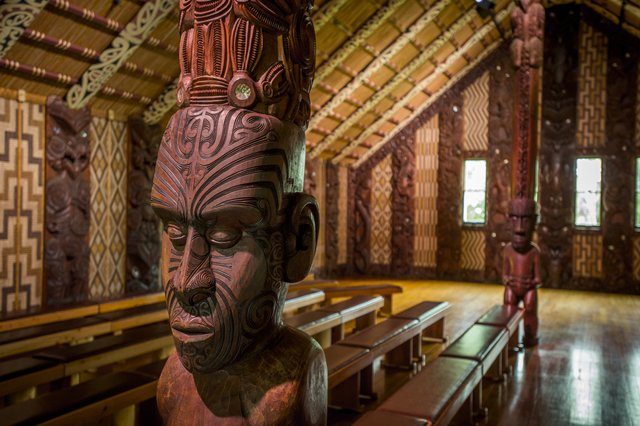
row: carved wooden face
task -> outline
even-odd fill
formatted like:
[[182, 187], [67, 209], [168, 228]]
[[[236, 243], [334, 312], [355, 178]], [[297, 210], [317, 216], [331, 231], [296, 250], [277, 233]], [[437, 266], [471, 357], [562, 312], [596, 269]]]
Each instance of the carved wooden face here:
[[286, 290], [283, 280], [284, 239], [282, 230], [284, 203], [290, 183], [291, 160], [286, 147], [291, 145], [291, 137], [299, 134], [287, 134], [282, 123], [272, 117], [226, 106], [185, 108], [177, 112], [171, 120], [160, 147], [151, 197], [151, 205], [164, 224], [162, 273], [174, 341], [182, 363], [191, 372], [210, 372], [222, 368], [235, 360], [272, 327], [279, 323]]
[[509, 216], [512, 227], [512, 245], [515, 250], [521, 252], [528, 250], [530, 246], [537, 219], [536, 206], [532, 199], [517, 198], [510, 201], [509, 212]]

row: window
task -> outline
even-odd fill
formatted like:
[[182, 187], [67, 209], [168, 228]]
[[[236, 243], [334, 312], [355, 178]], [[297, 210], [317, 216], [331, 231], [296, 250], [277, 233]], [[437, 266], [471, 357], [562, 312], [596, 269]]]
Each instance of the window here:
[[635, 212], [635, 227], [640, 229], [640, 157], [636, 157], [636, 180], [635, 203], [636, 209]]
[[599, 227], [601, 223], [601, 191], [602, 169], [602, 160], [599, 158], [578, 158], [576, 162], [576, 191], [575, 214], [575, 226]]
[[467, 224], [484, 224], [486, 219], [486, 178], [487, 174], [486, 167], [486, 160], [464, 160], [463, 220]]

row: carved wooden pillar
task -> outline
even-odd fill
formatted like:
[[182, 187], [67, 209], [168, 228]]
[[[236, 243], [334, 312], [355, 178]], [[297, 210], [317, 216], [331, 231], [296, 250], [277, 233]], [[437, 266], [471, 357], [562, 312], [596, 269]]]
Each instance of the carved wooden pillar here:
[[160, 281], [159, 276], [160, 246], [160, 222], [158, 218], [153, 212], [149, 202], [157, 152], [162, 136], [162, 129], [158, 125], [151, 126], [146, 124], [142, 119], [137, 118], [129, 121], [129, 126], [131, 138], [130, 167], [128, 179], [127, 241], [127, 262], [126, 293], [131, 294], [153, 292], [159, 289]]
[[180, 0], [180, 76], [177, 92], [178, 110], [171, 119], [160, 145], [150, 202], [163, 224], [161, 274], [169, 312], [169, 321], [177, 351], [167, 361], [158, 384], [158, 404], [165, 423], [174, 425], [194, 423], [211, 424], [322, 424], [326, 423], [327, 372], [322, 348], [308, 336], [282, 324], [281, 318], [288, 284], [305, 278], [313, 262], [318, 234], [319, 210], [313, 197], [303, 193], [305, 150], [304, 132], [310, 115], [309, 93], [314, 76], [315, 42], [310, 0]]
[[403, 133], [393, 144], [394, 148], [393, 162], [392, 223], [393, 227], [392, 238], [392, 264], [391, 273], [395, 276], [406, 276], [411, 274], [414, 255], [414, 222], [415, 208], [414, 210], [416, 161], [415, 150], [415, 131], [409, 135]]
[[90, 206], [90, 178], [89, 174], [90, 152], [88, 135], [91, 116], [88, 109], [74, 110], [69, 109], [61, 98], [48, 98], [46, 130], [47, 137], [46, 152], [46, 214], [45, 257], [46, 305], [54, 306], [83, 301], [88, 298], [88, 275], [90, 255], [89, 242]]
[[526, 198], [533, 199], [535, 171], [535, 164], [537, 156], [538, 121], [540, 71], [543, 55], [543, 43], [545, 10], [538, 0], [516, 1], [516, 7], [511, 14], [514, 37], [511, 46], [512, 59], [516, 68], [515, 101], [515, 107], [513, 137], [514, 148], [513, 153], [513, 176], [512, 181], [513, 195], [517, 198]]

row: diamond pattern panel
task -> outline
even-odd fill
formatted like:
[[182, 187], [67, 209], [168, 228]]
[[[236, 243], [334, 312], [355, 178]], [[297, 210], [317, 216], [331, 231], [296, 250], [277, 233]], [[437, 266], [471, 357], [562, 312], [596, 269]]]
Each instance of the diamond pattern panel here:
[[371, 263], [385, 265], [389, 265], [391, 261], [391, 239], [392, 213], [391, 209], [392, 193], [392, 157], [390, 153], [379, 163], [374, 168], [372, 174], [371, 211], [371, 226], [370, 230], [371, 252]]

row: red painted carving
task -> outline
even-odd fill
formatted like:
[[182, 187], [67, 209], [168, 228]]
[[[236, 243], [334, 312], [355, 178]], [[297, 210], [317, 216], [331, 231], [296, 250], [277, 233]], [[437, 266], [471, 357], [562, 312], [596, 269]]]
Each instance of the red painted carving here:
[[553, 41], [545, 45], [542, 121], [542, 134], [539, 164], [540, 170], [540, 185], [539, 198], [541, 209], [541, 219], [538, 228], [538, 239], [542, 253], [542, 274], [545, 286], [555, 288], [564, 287], [571, 281], [572, 265], [573, 192], [575, 185], [575, 173], [574, 169], [578, 82], [577, 83], [578, 53], [579, 17], [578, 8], [570, 5], [553, 7], [553, 13], [549, 13], [546, 29], [549, 40]]
[[415, 132], [408, 137], [404, 134], [394, 142], [395, 147], [392, 166], [394, 183], [392, 197], [392, 224], [393, 228], [392, 239], [392, 274], [406, 276], [411, 272], [413, 264], [414, 240], [414, 221], [415, 211], [414, 207], [415, 191], [414, 181], [416, 168], [415, 147]]
[[126, 289], [127, 293], [134, 294], [158, 291], [160, 283], [159, 276], [160, 246], [160, 221], [152, 210], [149, 202], [157, 152], [162, 136], [162, 129], [158, 126], [149, 126], [140, 119], [133, 119], [128, 122], [131, 133], [131, 157], [128, 184], [127, 236], [127, 274]]
[[52, 97], [47, 100], [47, 116], [46, 133], [47, 137], [46, 154], [47, 161], [46, 174], [46, 219], [45, 255], [46, 305], [53, 306], [83, 301], [88, 297], [88, 271], [90, 251], [88, 243], [89, 236], [90, 200], [89, 172], [90, 152], [88, 134], [91, 117], [89, 109], [69, 110], [61, 99]]
[[514, 72], [514, 68], [507, 53], [504, 49], [490, 70], [489, 108], [488, 161], [489, 178], [488, 185], [488, 212], [486, 228], [487, 236], [485, 270], [486, 279], [493, 282], [500, 282], [502, 274], [502, 250], [511, 238], [508, 216], [508, 204], [510, 197], [512, 145], [513, 101], [512, 87]]
[[353, 209], [348, 210], [354, 212], [353, 218], [350, 221], [350, 233], [352, 241], [352, 262], [355, 272], [361, 274], [368, 274], [370, 267], [370, 231], [371, 227], [370, 210], [372, 182], [371, 181], [371, 169], [362, 171], [362, 173], [350, 171], [349, 176], [350, 184], [349, 182], [350, 191], [353, 192], [352, 203]]
[[437, 208], [438, 212], [437, 235], [438, 248], [437, 257], [437, 274], [439, 278], [456, 279], [460, 273], [461, 249], [461, 238], [460, 213], [462, 209], [460, 193], [462, 185], [461, 179], [462, 163], [462, 140], [463, 120], [461, 95], [458, 91], [449, 98], [450, 102], [447, 108], [443, 108], [439, 116], [440, 138], [438, 149], [439, 164], [437, 181], [438, 187]]
[[525, 346], [534, 346], [538, 343], [537, 288], [541, 285], [540, 270], [540, 252], [537, 246], [531, 242], [537, 218], [536, 209], [536, 203], [532, 200], [524, 198], [515, 198], [509, 204], [509, 216], [513, 229], [512, 242], [506, 246], [504, 252], [503, 275], [503, 281], [505, 285], [504, 304], [517, 306], [522, 300], [524, 304], [525, 313], [524, 322], [525, 333], [524, 342]]
[[182, 71], [177, 97], [181, 108], [173, 115], [160, 146], [150, 203], [162, 221], [162, 277], [177, 354], [170, 357], [158, 383], [158, 401], [161, 414], [168, 425], [192, 424], [197, 413], [197, 422], [205, 424], [320, 424], [326, 423], [326, 367], [322, 349], [309, 336], [282, 324], [281, 317], [288, 284], [305, 278], [314, 258], [318, 228], [318, 208], [314, 198], [299, 191], [303, 190], [305, 147], [304, 130], [309, 114], [308, 92], [312, 83], [315, 49], [309, 2], [269, 0], [181, 0], [181, 40], [180, 59]]
[[325, 275], [334, 277], [337, 273], [339, 246], [338, 230], [339, 224], [339, 195], [340, 191], [339, 170], [338, 166], [328, 162], [326, 166], [325, 218], [326, 226], [325, 223], [323, 227], [325, 234]]

